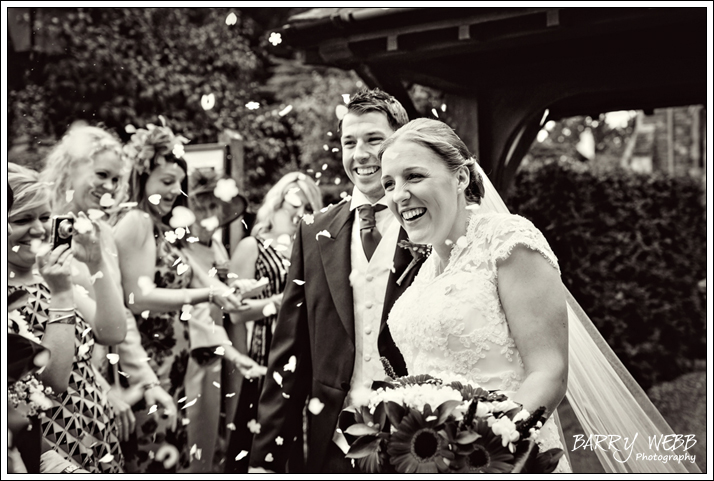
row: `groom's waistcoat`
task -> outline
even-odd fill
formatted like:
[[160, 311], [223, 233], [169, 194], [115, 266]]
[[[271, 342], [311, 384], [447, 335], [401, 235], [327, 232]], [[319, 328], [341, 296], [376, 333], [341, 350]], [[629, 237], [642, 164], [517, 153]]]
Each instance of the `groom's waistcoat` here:
[[[347, 393], [354, 368], [355, 344], [353, 296], [349, 278], [351, 272], [350, 257], [351, 230], [355, 215], [350, 211], [348, 202], [343, 202], [314, 217], [314, 223], [301, 222], [296, 236], [287, 283], [271, 347], [269, 364], [259, 408], [260, 433], [254, 437], [250, 466], [260, 466], [280, 472], [284, 470], [290, 447], [302, 424], [302, 412], [306, 399], [310, 399], [307, 467], [309, 472], [319, 472]], [[400, 286], [396, 283], [413, 258], [407, 249], [397, 248], [394, 257], [394, 269], [388, 279], [378, 341], [380, 355], [387, 357], [398, 375], [406, 375], [406, 367], [403, 359], [391, 338], [386, 323], [387, 316], [395, 301], [412, 281], [418, 269], [412, 267]], [[399, 240], [407, 238], [405, 232], [400, 228]], [[284, 442], [280, 445], [275, 441], [279, 436]]]

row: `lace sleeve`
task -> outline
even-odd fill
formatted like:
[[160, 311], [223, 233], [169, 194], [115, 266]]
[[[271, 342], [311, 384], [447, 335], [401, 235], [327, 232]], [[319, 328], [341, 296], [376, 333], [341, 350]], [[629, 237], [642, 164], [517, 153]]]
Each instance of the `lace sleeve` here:
[[509, 257], [514, 247], [518, 245], [522, 245], [539, 253], [560, 273], [560, 269], [556, 257], [542, 233], [528, 220], [518, 215], [498, 215], [494, 226], [491, 247], [492, 259], [495, 264]]

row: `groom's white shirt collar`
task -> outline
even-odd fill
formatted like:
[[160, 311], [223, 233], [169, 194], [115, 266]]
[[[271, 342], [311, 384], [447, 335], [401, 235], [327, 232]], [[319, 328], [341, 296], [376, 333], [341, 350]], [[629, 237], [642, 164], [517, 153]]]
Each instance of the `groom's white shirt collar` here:
[[383, 196], [374, 204], [368, 200], [364, 193], [354, 186], [353, 191], [351, 198], [350, 209], [351, 211], [365, 204], [375, 205], [379, 204], [388, 207], [386, 200], [386, 196]]

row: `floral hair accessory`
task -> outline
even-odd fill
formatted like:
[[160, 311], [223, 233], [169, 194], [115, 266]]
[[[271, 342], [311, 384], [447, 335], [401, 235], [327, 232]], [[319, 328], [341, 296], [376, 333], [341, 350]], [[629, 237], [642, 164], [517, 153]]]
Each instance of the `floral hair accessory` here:
[[[131, 124], [127, 125], [125, 129], [127, 133], [132, 133], [129, 143], [123, 147], [123, 151], [126, 157], [134, 163], [134, 167], [140, 174], [147, 173], [151, 170], [151, 161], [159, 156], [163, 157], [170, 154], [177, 158], [183, 158], [184, 152], [183, 144], [190, 142], [186, 137], [175, 135], [167, 125], [166, 119], [160, 115], [161, 125], [148, 124], [146, 129], [137, 129]], [[157, 159], [156, 164], [158, 166], [165, 164], [165, 159]]]

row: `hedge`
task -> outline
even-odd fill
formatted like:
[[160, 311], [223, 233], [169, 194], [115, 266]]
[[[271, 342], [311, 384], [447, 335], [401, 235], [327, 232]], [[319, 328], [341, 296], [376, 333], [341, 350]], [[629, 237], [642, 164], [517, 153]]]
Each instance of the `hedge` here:
[[506, 202], [511, 210], [529, 219], [543, 232], [559, 260], [564, 283], [589, 315], [604, 337], [644, 389], [691, 371], [695, 360], [706, 358], [706, 304], [701, 282], [706, 279], [706, 210], [702, 182], [688, 177], [673, 177], [662, 174], [641, 174], [621, 169], [597, 170], [579, 162], [567, 160], [546, 162], [522, 168], [517, 175]]

